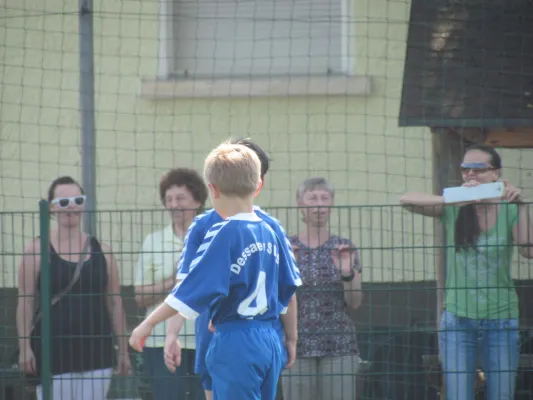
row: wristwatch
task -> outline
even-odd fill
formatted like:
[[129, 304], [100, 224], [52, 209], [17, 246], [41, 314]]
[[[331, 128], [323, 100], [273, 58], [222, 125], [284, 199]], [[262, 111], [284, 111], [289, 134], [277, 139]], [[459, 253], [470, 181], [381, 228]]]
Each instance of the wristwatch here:
[[350, 275], [346, 276], [341, 274], [341, 280], [344, 282], [350, 282], [354, 279], [355, 275], [355, 272], [353, 268], [352, 267]]

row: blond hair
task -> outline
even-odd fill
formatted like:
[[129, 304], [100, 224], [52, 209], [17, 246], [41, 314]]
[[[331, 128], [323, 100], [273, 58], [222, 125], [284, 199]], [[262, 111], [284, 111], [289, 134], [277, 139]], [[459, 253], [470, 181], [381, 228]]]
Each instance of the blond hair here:
[[252, 150], [243, 145], [226, 142], [220, 145], [211, 152], [207, 157], [204, 164], [204, 178], [207, 184], [211, 184], [217, 187], [221, 194], [228, 196], [246, 197], [252, 195], [258, 188], [260, 183], [261, 165], [259, 158]]

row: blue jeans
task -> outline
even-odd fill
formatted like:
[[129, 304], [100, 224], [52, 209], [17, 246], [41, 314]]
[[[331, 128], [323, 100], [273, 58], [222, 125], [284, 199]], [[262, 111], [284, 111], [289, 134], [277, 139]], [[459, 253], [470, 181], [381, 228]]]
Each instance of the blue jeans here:
[[203, 400], [205, 397], [200, 377], [194, 374], [194, 364], [195, 350], [182, 349], [182, 363], [173, 374], [167, 368], [164, 362], [164, 358], [163, 347], [150, 348], [146, 346], [143, 350], [144, 369], [152, 388], [153, 400]]
[[473, 400], [477, 366], [480, 358], [482, 369], [486, 377], [485, 390], [487, 400], [512, 400], [514, 396], [516, 376], [519, 361], [520, 343], [517, 319], [496, 319], [492, 320], [482, 319], [473, 319], [460, 317], [448, 311], [444, 311], [441, 319], [439, 336], [441, 360], [444, 374], [446, 395], [446, 400]]

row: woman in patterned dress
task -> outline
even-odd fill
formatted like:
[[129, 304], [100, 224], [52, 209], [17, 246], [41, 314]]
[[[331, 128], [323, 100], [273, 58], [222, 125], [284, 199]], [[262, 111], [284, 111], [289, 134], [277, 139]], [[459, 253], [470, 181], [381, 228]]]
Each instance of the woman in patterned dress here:
[[330, 234], [329, 217], [334, 198], [334, 190], [325, 178], [308, 178], [301, 184], [297, 192], [297, 203], [302, 214], [305, 227], [299, 234], [292, 237], [291, 241], [302, 277], [303, 285], [298, 294], [298, 322], [299, 338], [296, 364], [284, 374], [289, 378], [284, 380], [284, 400], [302, 399], [315, 400], [325, 399], [336, 400], [356, 398], [356, 376], [359, 360], [354, 321], [349, 314], [349, 309], [357, 309], [362, 302], [361, 281], [361, 266], [356, 248], [349, 239]]

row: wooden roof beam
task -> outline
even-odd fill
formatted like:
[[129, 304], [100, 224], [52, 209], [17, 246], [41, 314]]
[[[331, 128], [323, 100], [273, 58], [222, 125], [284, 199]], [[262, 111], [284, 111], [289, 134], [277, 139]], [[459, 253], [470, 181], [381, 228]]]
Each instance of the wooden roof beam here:
[[450, 128], [465, 140], [473, 143], [489, 145], [494, 147], [511, 148], [533, 148], [533, 127], [510, 127], [508, 128]]

